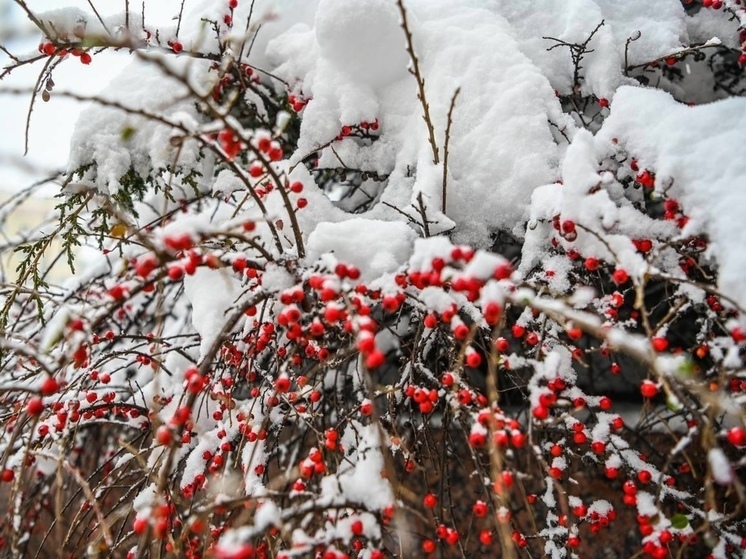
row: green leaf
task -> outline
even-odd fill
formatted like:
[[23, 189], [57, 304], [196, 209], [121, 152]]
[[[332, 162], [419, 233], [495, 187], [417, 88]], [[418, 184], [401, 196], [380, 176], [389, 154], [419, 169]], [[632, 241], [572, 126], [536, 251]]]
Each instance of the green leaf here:
[[666, 405], [669, 410], [673, 412], [678, 412], [682, 410], [683, 406], [679, 400], [673, 395], [669, 395], [666, 400]]
[[689, 380], [695, 377], [697, 369], [695, 364], [692, 360], [687, 358], [683, 360], [678, 366], [675, 373], [677, 377], [683, 380]]
[[126, 142], [130, 140], [134, 135], [136, 132], [135, 128], [134, 128], [130, 126], [125, 126], [121, 131], [120, 135], [122, 142]]
[[679, 530], [686, 528], [689, 524], [688, 518], [684, 514], [678, 513], [671, 518], [671, 523], [673, 527]]

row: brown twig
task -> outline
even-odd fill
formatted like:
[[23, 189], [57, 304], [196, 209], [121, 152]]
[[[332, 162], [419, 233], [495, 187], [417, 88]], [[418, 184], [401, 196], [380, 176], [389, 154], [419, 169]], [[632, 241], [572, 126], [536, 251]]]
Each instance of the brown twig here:
[[461, 89], [459, 86], [455, 91], [451, 99], [450, 105], [447, 118], [447, 125], [445, 135], [444, 146], [442, 184], [442, 200], [441, 211], [445, 214], [446, 212], [447, 196], [447, 177], [449, 153], [449, 145], [451, 128], [453, 120], [452, 117], [456, 101]]
[[433, 165], [439, 165], [439, 151], [436, 142], [434, 128], [430, 114], [425, 92], [425, 81], [419, 66], [419, 62], [414, 49], [413, 37], [408, 24], [406, 10], [404, 6], [403, 0], [396, 0], [402, 20], [401, 25], [406, 38], [407, 50], [413, 67], [409, 71], [415, 77], [418, 87], [418, 98], [421, 103], [423, 111], [423, 118], [426, 124], [428, 130], [429, 140], [433, 155]]
[[111, 32], [101, 16], [92, 1], [93, 0], [88, 0], [88, 3], [98, 20], [101, 24], [107, 34], [111, 35]]

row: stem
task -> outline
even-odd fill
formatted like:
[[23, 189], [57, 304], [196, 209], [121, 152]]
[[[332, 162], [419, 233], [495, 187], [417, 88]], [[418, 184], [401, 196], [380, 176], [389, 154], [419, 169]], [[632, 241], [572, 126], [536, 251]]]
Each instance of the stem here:
[[414, 50], [413, 37], [409, 28], [405, 8], [402, 0], [397, 0], [397, 4], [402, 18], [401, 26], [405, 34], [407, 45], [407, 49], [413, 68], [409, 70], [416, 79], [419, 91], [418, 96], [423, 109], [423, 118], [428, 129], [429, 141], [433, 154], [433, 164], [438, 165], [440, 160], [437, 145], [435, 140], [434, 127], [430, 116], [429, 105], [426, 99], [425, 88], [425, 82], [419, 67], [419, 62]]
[[450, 135], [452, 123], [452, 116], [457, 98], [461, 90], [459, 86], [454, 93], [451, 99], [449, 111], [448, 110], [447, 123], [444, 145], [443, 171], [442, 178], [442, 204], [441, 209], [444, 214], [446, 213], [447, 197], [447, 177]]

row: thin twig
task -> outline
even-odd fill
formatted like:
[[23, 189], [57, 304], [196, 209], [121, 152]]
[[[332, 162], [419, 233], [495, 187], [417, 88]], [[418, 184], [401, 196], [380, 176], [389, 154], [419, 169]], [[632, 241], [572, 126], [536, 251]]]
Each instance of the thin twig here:
[[448, 169], [449, 147], [450, 135], [452, 123], [452, 116], [457, 98], [462, 88], [458, 87], [455, 91], [451, 99], [450, 105], [447, 117], [447, 124], [444, 143], [442, 186], [442, 202], [441, 211], [445, 214], [446, 212], [447, 198], [447, 173]]
[[185, 0], [182, 0], [179, 13], [175, 35], [178, 38], [183, 15], [183, 11], [185, 3]]
[[47, 73], [47, 69], [53, 64], [53, 59], [49, 58], [45, 63], [44, 67], [38, 77], [33, 91], [32, 93], [25, 124], [24, 141], [24, 156], [28, 154], [29, 145], [30, 127], [31, 118], [37, 94], [40, 89], [43, 76]]
[[545, 50], [550, 51], [559, 47], [568, 47], [570, 51], [574, 67], [573, 78], [574, 90], [578, 89], [580, 85], [580, 70], [582, 69], [581, 62], [585, 54], [593, 52], [593, 49], [589, 49], [588, 46], [599, 29], [605, 24], [605, 19], [600, 22], [583, 43], [570, 43], [564, 40], [549, 36], [543, 36], [542, 39], [555, 41], [557, 43]]
[[[253, 14], [255, 0], [252, 0], [250, 7], [249, 15], [247, 16], [246, 27], [244, 32], [244, 36], [242, 44], [240, 49], [238, 58], [239, 62], [243, 59], [243, 53], [246, 46], [246, 42], [248, 37], [251, 24], [251, 21]], [[255, 33], [248, 50], [246, 54], [247, 61], [251, 53], [251, 49], [254, 43], [258, 29], [256, 33]]]
[[641, 33], [638, 29], [632, 36], [628, 37], [625, 44], [624, 63], [624, 70], [625, 76], [628, 76], [629, 69], [628, 62], [628, 57], [629, 47], [632, 42], [637, 40], [641, 37]]
[[394, 205], [389, 203], [385, 201], [382, 201], [382, 204], [392, 209], [403, 216], [414, 225], [421, 225], [418, 221], [408, 214]]
[[429, 105], [426, 98], [425, 89], [425, 82], [419, 67], [419, 62], [414, 50], [413, 37], [409, 28], [405, 8], [402, 0], [397, 0], [397, 4], [402, 18], [401, 26], [405, 34], [407, 45], [407, 50], [413, 67], [409, 71], [416, 79], [419, 91], [418, 96], [423, 109], [423, 118], [428, 129], [429, 139], [433, 155], [433, 165], [439, 165], [439, 153], [435, 138], [434, 127], [430, 116]]
[[48, 31], [44, 25], [27, 6], [24, 0], [15, 0], [16, 4], [20, 7], [25, 11], [28, 18], [41, 30], [44, 35], [48, 35]]
[[6, 47], [1, 44], [0, 45], [0, 51], [1, 51], [7, 55], [14, 63], [19, 63], [22, 61], [21, 60], [8, 51]]
[[417, 197], [418, 204], [417, 209], [422, 219], [423, 232], [425, 237], [430, 237], [429, 224], [426, 213], [426, 210], [423, 199], [422, 192], [420, 191]]
[[88, 0], [88, 3], [94, 13], [99, 21], [106, 32], [107, 34], [111, 35], [111, 32], [101, 16], [92, 1], [93, 0]]

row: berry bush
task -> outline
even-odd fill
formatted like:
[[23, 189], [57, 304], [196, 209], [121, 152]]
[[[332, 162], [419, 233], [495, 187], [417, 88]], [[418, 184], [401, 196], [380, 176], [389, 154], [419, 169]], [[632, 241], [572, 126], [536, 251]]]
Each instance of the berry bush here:
[[[20, 255], [18, 268], [3, 276], [0, 359], [0, 497], [0, 553], [8, 557], [165, 557], [218, 558], [553, 557], [745, 557], [746, 262], [743, 258], [746, 167], [738, 151], [746, 138], [746, 10], [740, 0], [592, 1], [482, 4], [434, 0], [204, 1], [181, 7], [174, 24], [155, 26], [129, 2], [125, 14], [109, 16], [69, 8], [42, 13], [14, 0], [43, 34], [38, 53], [11, 55], [0, 80], [29, 64], [40, 68], [35, 89], [0, 91], [52, 103], [58, 96], [90, 101], [74, 132], [69, 167], [58, 179], [56, 213], [41, 229], [15, 237], [2, 248]], [[92, 73], [105, 51], [125, 51], [132, 60], [101, 96], [66, 93], [52, 78], [61, 66], [82, 63]], [[41, 262], [51, 254], [74, 271], [59, 285]], [[3, 220], [25, 195], [25, 191], [4, 204]]]

